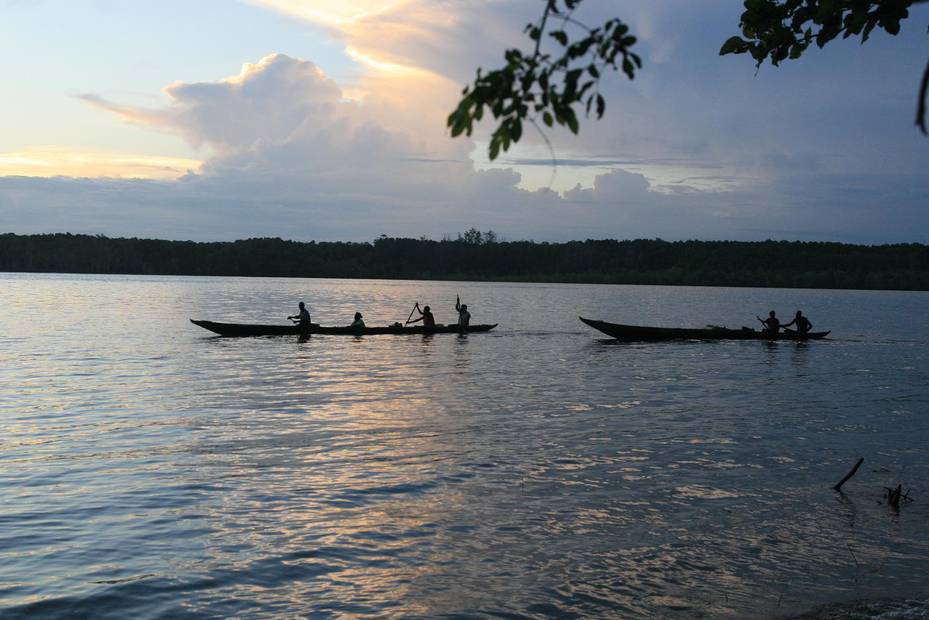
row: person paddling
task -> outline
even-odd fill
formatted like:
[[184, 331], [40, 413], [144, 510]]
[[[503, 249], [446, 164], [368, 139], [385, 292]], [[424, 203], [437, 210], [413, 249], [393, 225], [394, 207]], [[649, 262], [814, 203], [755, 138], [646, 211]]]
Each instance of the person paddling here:
[[301, 330], [308, 331], [311, 325], [311, 317], [309, 312], [306, 308], [304, 302], [300, 301], [298, 305], [299, 309], [299, 314], [290, 316], [288, 318], [296, 323], [300, 326]]
[[764, 325], [764, 331], [770, 334], [775, 335], [779, 333], [780, 326], [780, 322], [776, 315], [775, 311], [771, 310], [767, 319], [763, 320], [756, 315], [756, 318]]
[[468, 308], [466, 304], [460, 304], [460, 298], [456, 295], [456, 310], [459, 316], [458, 325], [463, 328], [467, 328], [469, 324], [471, 316], [467, 308]]
[[796, 328], [796, 332], [800, 334], [807, 334], [812, 328], [812, 324], [807, 317], [803, 316], [801, 310], [797, 310], [794, 318], [788, 323], [781, 326], [785, 329], [793, 325]]
[[423, 326], [427, 328], [434, 328], [436, 324], [434, 317], [429, 306], [427, 305], [420, 309], [417, 301], [417, 303], [413, 310], [419, 311], [420, 316], [417, 318], [408, 320], [407, 323], [415, 323], [421, 321], [423, 322]]

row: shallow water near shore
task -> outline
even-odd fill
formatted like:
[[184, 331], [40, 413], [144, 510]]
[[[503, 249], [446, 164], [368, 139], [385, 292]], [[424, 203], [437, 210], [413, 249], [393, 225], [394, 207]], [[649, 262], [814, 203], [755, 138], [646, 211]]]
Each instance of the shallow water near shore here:
[[[907, 598], [903, 613], [926, 613], [929, 528], [929, 293], [442, 282], [0, 274], [0, 617], [332, 617], [354, 615], [421, 617], [790, 617], [823, 604], [865, 599], [890, 613]], [[358, 310], [370, 326], [405, 320], [415, 300], [432, 306], [438, 322], [452, 322], [459, 292], [476, 322], [501, 324], [487, 334], [419, 336], [219, 338], [187, 322], [189, 317], [232, 322], [280, 323], [305, 299], [316, 323], [346, 326]], [[581, 324], [576, 316], [657, 326], [748, 325], [772, 308], [787, 319], [799, 308], [832, 337], [822, 342], [689, 342], [617, 344]], [[882, 503], [883, 488], [902, 483], [915, 500], [896, 511]], [[840, 495], [829, 489], [860, 457], [866, 462]]]

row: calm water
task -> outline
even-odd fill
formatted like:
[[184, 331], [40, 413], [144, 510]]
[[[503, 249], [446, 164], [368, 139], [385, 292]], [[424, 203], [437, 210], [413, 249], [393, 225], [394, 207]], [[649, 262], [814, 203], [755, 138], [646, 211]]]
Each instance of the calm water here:
[[[0, 275], [0, 616], [107, 617], [491, 616], [498, 617], [781, 617], [829, 602], [926, 596], [929, 564], [929, 293], [215, 278]], [[476, 335], [221, 339], [188, 323], [187, 318], [281, 323], [302, 298], [317, 322], [346, 325], [358, 309], [372, 326], [405, 319], [414, 301], [431, 304], [439, 322], [451, 322], [456, 292], [472, 308], [472, 322], [500, 322], [497, 331]], [[612, 344], [578, 322], [577, 314], [621, 322], [667, 325], [748, 325], [772, 307], [787, 317], [801, 307], [818, 328], [832, 328], [834, 339], [825, 342]], [[896, 512], [881, 503], [883, 489], [900, 481], [916, 500]], [[861, 455], [866, 463], [840, 496], [829, 489]]]

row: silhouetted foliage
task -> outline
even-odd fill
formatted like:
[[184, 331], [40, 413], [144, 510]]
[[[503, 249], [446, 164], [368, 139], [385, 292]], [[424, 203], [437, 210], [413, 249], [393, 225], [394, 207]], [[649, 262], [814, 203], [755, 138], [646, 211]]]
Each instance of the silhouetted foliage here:
[[[862, 43], [866, 42], [874, 29], [879, 28], [892, 35], [899, 34], [901, 21], [909, 17], [909, 10], [912, 5], [924, 3], [928, 0], [746, 0], [740, 22], [743, 37], [733, 36], [723, 44], [719, 55], [749, 53], [759, 66], [767, 59], [776, 67], [783, 60], [799, 58], [813, 42], [821, 48], [840, 35], [844, 38], [860, 35]], [[926, 98], [929, 87], [929, 63], [922, 77], [918, 98], [916, 123], [923, 133], [927, 133], [926, 116]]]
[[[515, 47], [504, 51], [504, 67], [485, 73], [478, 67], [476, 79], [464, 89], [459, 104], [446, 120], [452, 136], [472, 134], [474, 123], [482, 119], [486, 107], [497, 123], [488, 146], [488, 156], [492, 160], [522, 138], [524, 121], [534, 125], [548, 142], [538, 123], [539, 117], [549, 128], [555, 123], [568, 127], [575, 134], [580, 130], [575, 106], [584, 105], [588, 117], [594, 104], [597, 118], [603, 117], [606, 102], [598, 89], [604, 69], [622, 70], [630, 80], [642, 66], [641, 58], [631, 50], [637, 39], [619, 18], [611, 18], [599, 26], [591, 27], [574, 18], [574, 11], [584, 0], [544, 0], [542, 17], [524, 28], [531, 42], [531, 51], [525, 52]], [[720, 55], [750, 53], [759, 66], [768, 58], [775, 67], [783, 60], [799, 58], [814, 41], [821, 48], [841, 34], [845, 38], [859, 35], [864, 43], [876, 27], [896, 36], [911, 7], [929, 0], [745, 0], [741, 21], [742, 37], [732, 37], [723, 44]], [[926, 99], [929, 88], [929, 67], [927, 63], [920, 85], [916, 121], [923, 133], [927, 133]], [[550, 40], [557, 43], [558, 54], [547, 53], [542, 45]]]
[[494, 231], [490, 230], [484, 233], [472, 227], [467, 231], [458, 234], [457, 239], [458, 241], [474, 245], [489, 244], [496, 243], [497, 239], [497, 235]]
[[[474, 122], [482, 120], [485, 106], [499, 123], [492, 135], [489, 145], [489, 158], [493, 160], [522, 137], [524, 120], [537, 125], [538, 115], [549, 128], [555, 123], [567, 127], [575, 134], [580, 130], [574, 104], [584, 104], [588, 115], [595, 104], [597, 119], [603, 116], [606, 103], [598, 88], [602, 73], [606, 69], [621, 69], [631, 80], [642, 65], [640, 57], [631, 50], [637, 39], [629, 33], [629, 27], [618, 19], [610, 19], [596, 27], [591, 27], [573, 18], [573, 11], [583, 0], [545, 0], [545, 8], [539, 22], [527, 24], [525, 30], [533, 44], [532, 52], [525, 53], [517, 48], [508, 49], [504, 55], [506, 63], [502, 68], [485, 73], [479, 68], [474, 82], [463, 90], [461, 102], [448, 118], [447, 124], [453, 137], [461, 134], [472, 135]], [[544, 52], [542, 44], [550, 39], [560, 46], [556, 54]], [[580, 36], [574, 40], [570, 35], [580, 32]]]
[[867, 246], [834, 243], [770, 241], [761, 242], [629, 240], [593, 240], [552, 243], [525, 241], [500, 241], [494, 232], [481, 233], [473, 228], [456, 239], [435, 240], [381, 237], [371, 242], [296, 242], [273, 238], [204, 243], [64, 234], [28, 235], [0, 234], [0, 271], [123, 274], [137, 274], [479, 280], [738, 286], [929, 290], [929, 246], [914, 244]]

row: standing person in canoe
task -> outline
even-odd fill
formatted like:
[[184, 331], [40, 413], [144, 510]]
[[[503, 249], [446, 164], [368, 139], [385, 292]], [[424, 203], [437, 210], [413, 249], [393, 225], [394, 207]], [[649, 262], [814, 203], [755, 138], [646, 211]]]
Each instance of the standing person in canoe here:
[[427, 305], [420, 310], [418, 304], [413, 308], [421, 314], [417, 319], [408, 319], [407, 324], [422, 321], [425, 328], [434, 328], [436, 325], [434, 317], [429, 306]]
[[469, 324], [471, 316], [467, 308], [467, 304], [460, 304], [460, 298], [456, 295], [456, 310], [459, 316], [458, 323], [459, 327], [467, 328]]
[[298, 324], [302, 331], [309, 331], [311, 324], [311, 317], [309, 311], [307, 310], [303, 301], [298, 303], [299, 310], [299, 314], [290, 316], [287, 318]]
[[781, 326], [787, 331], [794, 331], [785, 329], [791, 326], [795, 326], [797, 334], [806, 334], [810, 332], [812, 328], [812, 324], [807, 317], [803, 316], [802, 311], [798, 310], [793, 320]]
[[771, 310], [767, 319], [763, 320], [756, 315], [756, 318], [762, 323], [764, 327], [763, 331], [772, 335], [778, 335], [780, 327], [780, 322], [776, 315], [775, 311]]

